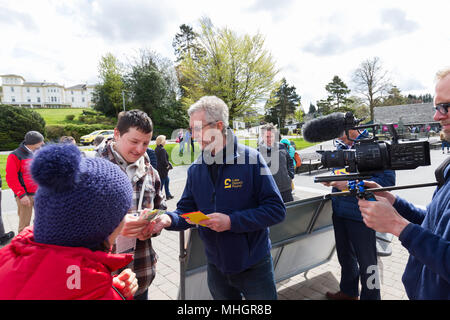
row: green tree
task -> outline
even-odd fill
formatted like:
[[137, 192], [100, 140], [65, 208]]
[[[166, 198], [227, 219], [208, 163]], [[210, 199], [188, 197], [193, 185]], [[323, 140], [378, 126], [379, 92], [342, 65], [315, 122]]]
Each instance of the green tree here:
[[333, 77], [332, 81], [325, 86], [325, 88], [329, 94], [329, 99], [331, 106], [331, 108], [339, 108], [343, 106], [344, 106], [350, 102], [350, 99], [347, 98], [347, 96], [350, 92], [351, 91], [343, 81], [342, 81], [337, 75]]
[[18, 147], [23, 140], [25, 135], [29, 131], [37, 131], [46, 136], [45, 122], [41, 115], [31, 109], [16, 106], [4, 105], [0, 105], [0, 151], [8, 150], [12, 150]]
[[135, 108], [145, 111], [149, 115], [153, 122], [155, 127], [155, 134], [161, 134], [170, 135], [174, 129], [187, 126], [187, 116], [176, 96], [177, 83], [175, 74], [172, 63], [167, 59], [147, 50], [141, 50], [140, 55], [129, 67], [130, 71], [126, 74], [125, 81], [127, 90], [131, 95], [131, 105]]
[[[273, 97], [270, 102], [269, 106], [266, 110], [266, 114], [269, 116], [265, 119], [269, 122], [278, 123], [282, 129], [285, 125], [286, 119], [289, 116], [295, 116], [296, 109], [300, 104], [301, 97], [296, 93], [296, 88], [293, 86], [289, 86], [285, 78], [283, 78], [279, 87], [271, 96]], [[274, 122], [275, 118], [278, 121]]]
[[183, 104], [187, 106], [192, 104], [204, 95], [214, 95], [224, 100], [229, 107], [230, 123], [260, 101], [266, 98], [274, 87], [274, 78], [277, 72], [274, 61], [270, 54], [264, 47], [264, 37], [259, 33], [253, 36], [247, 35], [240, 36], [228, 28], [216, 29], [209, 18], [201, 18], [201, 30], [198, 34], [198, 41], [204, 55], [194, 58], [188, 55], [181, 61], [179, 69], [183, 77], [187, 79], [186, 84], [183, 88], [185, 94], [182, 99]]
[[313, 105], [315, 104], [310, 103], [308, 114], [313, 114], [317, 112], [317, 110], [315, 106]]
[[119, 62], [115, 56], [109, 53], [101, 58], [99, 65], [99, 76], [101, 80], [101, 84], [97, 85], [94, 90], [93, 95], [94, 104], [93, 108], [96, 110], [101, 112], [107, 116], [112, 117], [117, 117], [118, 113], [123, 109], [123, 101], [122, 92], [124, 89], [124, 81], [123, 83]]

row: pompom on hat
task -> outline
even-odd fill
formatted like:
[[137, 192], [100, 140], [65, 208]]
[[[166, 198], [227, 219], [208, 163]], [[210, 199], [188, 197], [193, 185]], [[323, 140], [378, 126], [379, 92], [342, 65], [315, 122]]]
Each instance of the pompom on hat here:
[[35, 156], [31, 165], [32, 176], [39, 186], [35, 199], [34, 240], [41, 243], [73, 247], [84, 247], [96, 250], [119, 225], [131, 205], [133, 191], [129, 178], [118, 166], [106, 160], [99, 158], [85, 158], [74, 144], [54, 144], [43, 147]]

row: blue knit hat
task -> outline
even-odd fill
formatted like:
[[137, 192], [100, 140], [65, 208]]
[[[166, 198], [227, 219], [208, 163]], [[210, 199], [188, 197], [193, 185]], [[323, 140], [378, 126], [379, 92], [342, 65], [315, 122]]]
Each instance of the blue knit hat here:
[[53, 144], [42, 148], [33, 159], [31, 167], [32, 176], [39, 186], [35, 199], [34, 240], [41, 243], [73, 247], [85, 247], [96, 250], [118, 226], [131, 206], [132, 192], [131, 182], [125, 173], [116, 165], [106, 160], [99, 158], [84, 158], [74, 144]]

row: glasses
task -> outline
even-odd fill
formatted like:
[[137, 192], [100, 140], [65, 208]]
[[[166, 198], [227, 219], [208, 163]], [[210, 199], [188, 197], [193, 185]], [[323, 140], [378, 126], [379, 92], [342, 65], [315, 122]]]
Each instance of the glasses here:
[[450, 106], [450, 102], [446, 102], [448, 103], [444, 103], [436, 104], [435, 109], [438, 111], [443, 115], [447, 115], [449, 106]]
[[216, 123], [217, 121], [213, 122], [210, 122], [200, 127], [195, 127], [197, 126], [191, 127], [190, 128], [191, 132], [193, 133], [194, 131], [198, 132], [203, 130], [204, 128], [208, 126]]

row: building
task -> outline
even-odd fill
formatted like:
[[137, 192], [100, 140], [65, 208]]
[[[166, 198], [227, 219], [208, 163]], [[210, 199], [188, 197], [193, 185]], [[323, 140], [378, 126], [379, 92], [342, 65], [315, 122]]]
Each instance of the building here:
[[45, 82], [27, 82], [21, 75], [8, 74], [6, 75], [0, 75], [1, 82], [0, 103], [5, 104], [16, 105], [25, 107], [50, 108], [90, 108], [93, 104], [93, 93], [95, 85], [82, 84], [66, 88], [62, 85], [55, 83]]

